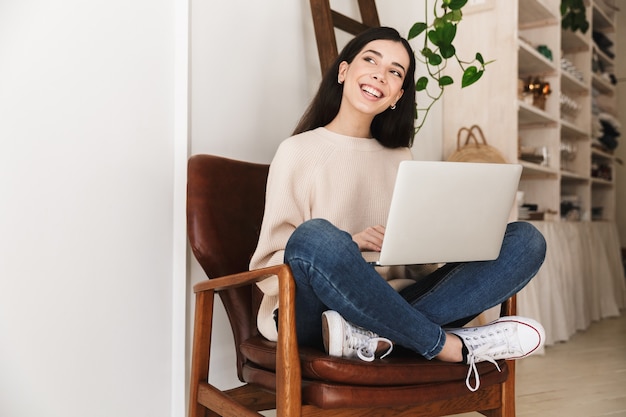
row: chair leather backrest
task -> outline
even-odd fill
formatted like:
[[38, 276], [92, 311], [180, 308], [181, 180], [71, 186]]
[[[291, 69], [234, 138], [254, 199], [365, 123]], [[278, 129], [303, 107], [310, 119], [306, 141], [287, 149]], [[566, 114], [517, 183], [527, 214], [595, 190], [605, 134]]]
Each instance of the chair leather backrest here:
[[[209, 278], [247, 271], [251, 257], [256, 247], [263, 216], [265, 200], [265, 189], [269, 166], [229, 159], [211, 155], [195, 155], [188, 160], [187, 206], [187, 231], [192, 252]], [[259, 299], [257, 286], [246, 286], [219, 293], [229, 318], [236, 345], [258, 333], [256, 326], [256, 315]], [[238, 356], [238, 372], [241, 369], [243, 358]]]

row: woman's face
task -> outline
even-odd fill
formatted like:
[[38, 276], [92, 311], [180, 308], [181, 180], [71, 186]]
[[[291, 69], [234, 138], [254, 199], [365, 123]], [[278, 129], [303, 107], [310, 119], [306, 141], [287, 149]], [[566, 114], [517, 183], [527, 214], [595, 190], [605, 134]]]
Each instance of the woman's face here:
[[342, 106], [349, 105], [357, 111], [374, 116], [395, 105], [403, 93], [402, 87], [410, 61], [408, 54], [402, 43], [388, 40], [376, 40], [369, 43], [359, 52], [351, 63], [342, 62], [339, 67], [338, 81], [344, 83]]

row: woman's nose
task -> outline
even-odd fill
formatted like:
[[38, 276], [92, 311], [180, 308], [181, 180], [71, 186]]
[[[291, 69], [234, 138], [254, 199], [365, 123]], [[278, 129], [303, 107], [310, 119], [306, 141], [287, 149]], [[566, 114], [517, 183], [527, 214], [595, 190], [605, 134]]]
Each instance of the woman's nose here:
[[371, 77], [378, 81], [382, 83], [385, 83], [386, 81], [383, 75], [379, 73], [373, 73]]

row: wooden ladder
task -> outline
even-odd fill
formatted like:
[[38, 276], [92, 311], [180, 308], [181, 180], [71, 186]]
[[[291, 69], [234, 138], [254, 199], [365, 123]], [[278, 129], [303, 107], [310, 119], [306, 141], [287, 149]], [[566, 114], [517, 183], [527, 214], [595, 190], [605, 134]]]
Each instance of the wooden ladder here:
[[356, 35], [371, 27], [379, 27], [380, 23], [375, 0], [357, 0], [362, 20], [361, 22], [346, 16], [332, 9], [330, 5], [330, 0], [310, 0], [311, 9], [318, 51], [322, 73], [325, 73], [332, 64], [338, 55], [338, 50], [335, 32], [335, 28], [342, 30], [353, 35]]

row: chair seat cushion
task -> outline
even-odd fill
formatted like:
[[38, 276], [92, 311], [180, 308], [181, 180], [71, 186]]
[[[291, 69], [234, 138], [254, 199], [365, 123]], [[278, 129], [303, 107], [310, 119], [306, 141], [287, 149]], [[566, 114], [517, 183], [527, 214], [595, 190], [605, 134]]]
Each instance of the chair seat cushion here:
[[[468, 366], [463, 364], [443, 362], [436, 360], [427, 360], [413, 352], [403, 349], [397, 349], [389, 356], [384, 359], [377, 359], [372, 362], [365, 362], [358, 359], [347, 359], [332, 357], [321, 351], [311, 348], [299, 347], [303, 379], [323, 381], [330, 381], [342, 384], [370, 386], [390, 386], [431, 384], [458, 381], [465, 381], [468, 371]], [[258, 367], [271, 371], [276, 371], [276, 343], [267, 340], [260, 336], [255, 336], [242, 343], [241, 351], [246, 358]], [[476, 364], [482, 381], [484, 376], [494, 372], [498, 373], [497, 368], [488, 361]], [[499, 365], [502, 371], [494, 380], [503, 381], [509, 373], [505, 361], [499, 361]]]

